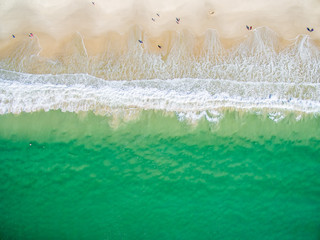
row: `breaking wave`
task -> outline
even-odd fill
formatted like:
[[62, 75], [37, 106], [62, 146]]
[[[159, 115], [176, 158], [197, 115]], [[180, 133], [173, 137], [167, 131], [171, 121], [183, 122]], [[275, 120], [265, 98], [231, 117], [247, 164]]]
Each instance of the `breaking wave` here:
[[[237, 46], [228, 50], [222, 48], [217, 33], [213, 30], [207, 30], [201, 50], [195, 54], [195, 39], [186, 32], [176, 33], [168, 43], [167, 52], [155, 53], [148, 50], [148, 41], [141, 30], [135, 28], [128, 42], [127, 51], [122, 54], [108, 51], [98, 56], [88, 56], [83, 40], [79, 34], [73, 40], [74, 53], [63, 59], [49, 59], [42, 57], [38, 38], [18, 46], [13, 55], [1, 61], [0, 80], [0, 114], [15, 113], [57, 109], [74, 112], [83, 111], [92, 111], [102, 114], [107, 114], [120, 109], [142, 109], [175, 112], [182, 118], [193, 112], [205, 112], [207, 119], [215, 119], [215, 111], [225, 108], [246, 109], [267, 109], [288, 110], [304, 112], [320, 112], [320, 72], [319, 51], [308, 36], [299, 36], [286, 49], [279, 49], [278, 36], [268, 28], [260, 28], [252, 32], [250, 36]], [[137, 37], [145, 40], [147, 46], [142, 46], [136, 42]]]

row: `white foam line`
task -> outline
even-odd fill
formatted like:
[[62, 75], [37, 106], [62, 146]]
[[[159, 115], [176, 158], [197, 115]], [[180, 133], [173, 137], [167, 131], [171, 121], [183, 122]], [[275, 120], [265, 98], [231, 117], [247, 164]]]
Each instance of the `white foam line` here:
[[[71, 85], [44, 83], [35, 83], [31, 84], [14, 81], [0, 81], [0, 114], [8, 113], [31, 112], [41, 110], [57, 110], [76, 112], [81, 111], [103, 111], [108, 112], [108, 109], [137, 108], [149, 110], [158, 110], [184, 112], [202, 111], [219, 109], [228, 107], [238, 109], [274, 109], [300, 111], [309, 113], [316, 112], [320, 112], [319, 89], [316, 89], [316, 100], [305, 99], [289, 98], [285, 95], [286, 91], [282, 92], [278, 92], [278, 96], [266, 96], [266, 92], [271, 92], [253, 88], [242, 96], [237, 92], [249, 88], [248, 84], [244, 85], [238, 84], [243, 88], [232, 92], [233, 86], [227, 86], [228, 91], [221, 91], [220, 85], [215, 89], [211, 89], [211, 93], [206, 89], [196, 89], [197, 85], [193, 81], [196, 83], [201, 80], [180, 79], [168, 81], [152, 80], [156, 85], [149, 85], [150, 81], [146, 81], [106, 82], [104, 86], [87, 86], [83, 84], [75, 84]], [[172, 84], [172, 82], [176, 83], [168, 87], [168, 83]], [[283, 88], [276, 89], [274, 90], [279, 91]], [[174, 89], [180, 86], [180, 89]]]
[[42, 48], [40, 42], [40, 38], [39, 40], [38, 36], [33, 36], [36, 38], [38, 46], [39, 46], [39, 50], [37, 54], [35, 55], [38, 57], [39, 57], [42, 50]]
[[[107, 80], [97, 77], [91, 75], [86, 73], [62, 74], [32, 74], [3, 69], [0, 69], [0, 79], [5, 80], [12, 81], [10, 80], [17, 81], [23, 83], [29, 83], [42, 82], [41, 79], [48, 80], [46, 81], [50, 82], [50, 78], [56, 79], [60, 78], [62, 81], [56, 84], [62, 84], [70, 85], [75, 84], [72, 82], [68, 82], [68, 77], [75, 78], [79, 78], [79, 82], [83, 84], [80, 80], [87, 79], [88, 85], [92, 82], [89, 80], [94, 80], [98, 82], [102, 85], [108, 85], [112, 83], [118, 84], [121, 83], [146, 83], [165, 82], [171, 84], [176, 82], [189, 80], [192, 81], [212, 81], [224, 83], [237, 84], [241, 85], [245, 84], [252, 85], [281, 85], [294, 86], [298, 85], [305, 86], [319, 87], [320, 83], [300, 82], [284, 82], [252, 81], [241, 81], [226, 79], [216, 79], [204, 78], [200, 79], [186, 78], [180, 79], [182, 78], [168, 79], [165, 80], [161, 79], [149, 79], [127, 80]], [[15, 74], [12, 76], [4, 75], [3, 73]]]
[[78, 35], [80, 36], [83, 49], [84, 49], [86, 56], [87, 57], [88, 57], [87, 48], [86, 50], [85, 44], [83, 38], [83, 36], [79, 33], [81, 32], [77, 32]]

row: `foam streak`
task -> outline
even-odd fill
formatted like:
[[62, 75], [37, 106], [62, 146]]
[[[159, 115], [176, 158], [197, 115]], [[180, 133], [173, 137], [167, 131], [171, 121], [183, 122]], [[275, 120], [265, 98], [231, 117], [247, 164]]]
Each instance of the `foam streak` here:
[[0, 83], [0, 114], [10, 113], [29, 112], [43, 110], [47, 111], [58, 109], [71, 112], [86, 111], [94, 111], [105, 114], [115, 109], [128, 109], [132, 108], [184, 112], [215, 110], [223, 108], [258, 109], [266, 108], [271, 109], [293, 110], [305, 112], [320, 112], [320, 84], [314, 83], [298, 84], [279, 82], [274, 83], [266, 82], [240, 82], [228, 80], [210, 79], [187, 79], [116, 81], [105, 81], [86, 74], [70, 75], [28, 75], [16, 73], [12, 79], [3, 79]]

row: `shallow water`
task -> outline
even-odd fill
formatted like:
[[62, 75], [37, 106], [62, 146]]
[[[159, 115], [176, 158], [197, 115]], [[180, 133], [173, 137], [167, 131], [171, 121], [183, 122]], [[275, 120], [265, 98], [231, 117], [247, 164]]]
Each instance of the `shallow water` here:
[[319, 117], [310, 116], [298, 121], [291, 115], [277, 123], [266, 116], [247, 113], [226, 112], [219, 123], [211, 123], [203, 119], [195, 126], [177, 120], [176, 116], [166, 116], [161, 112], [143, 111], [138, 119], [127, 122], [121, 121], [115, 128], [110, 118], [89, 113], [82, 115], [53, 111], [0, 116], [1, 163], [0, 167], [1, 189], [0, 207], [1, 239], [155, 239], [159, 238], [176, 239], [242, 239], [246, 238], [273, 239], [319, 239], [320, 185], [318, 174], [320, 170], [320, 146]]

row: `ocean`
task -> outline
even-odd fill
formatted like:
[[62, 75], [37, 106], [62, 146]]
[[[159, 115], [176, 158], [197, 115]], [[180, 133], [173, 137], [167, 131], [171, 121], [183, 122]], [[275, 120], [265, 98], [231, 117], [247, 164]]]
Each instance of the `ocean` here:
[[[41, 39], [36, 37], [18, 42], [12, 54], [0, 60], [0, 239], [320, 239], [320, 78], [319, 49], [307, 35], [300, 35], [285, 48], [281, 48], [276, 33], [267, 28], [257, 28], [234, 48], [226, 50], [221, 46], [217, 32], [208, 29], [200, 50], [194, 54], [195, 40], [185, 32], [173, 35], [166, 53], [148, 51], [148, 41], [142, 30], [133, 28], [125, 52], [114, 52], [107, 43], [105, 52], [94, 56], [89, 56], [82, 35], [76, 32], [69, 45], [73, 47], [69, 56], [62, 58], [46, 58], [41, 55]], [[137, 42], [141, 37], [145, 40], [145, 46]]]

